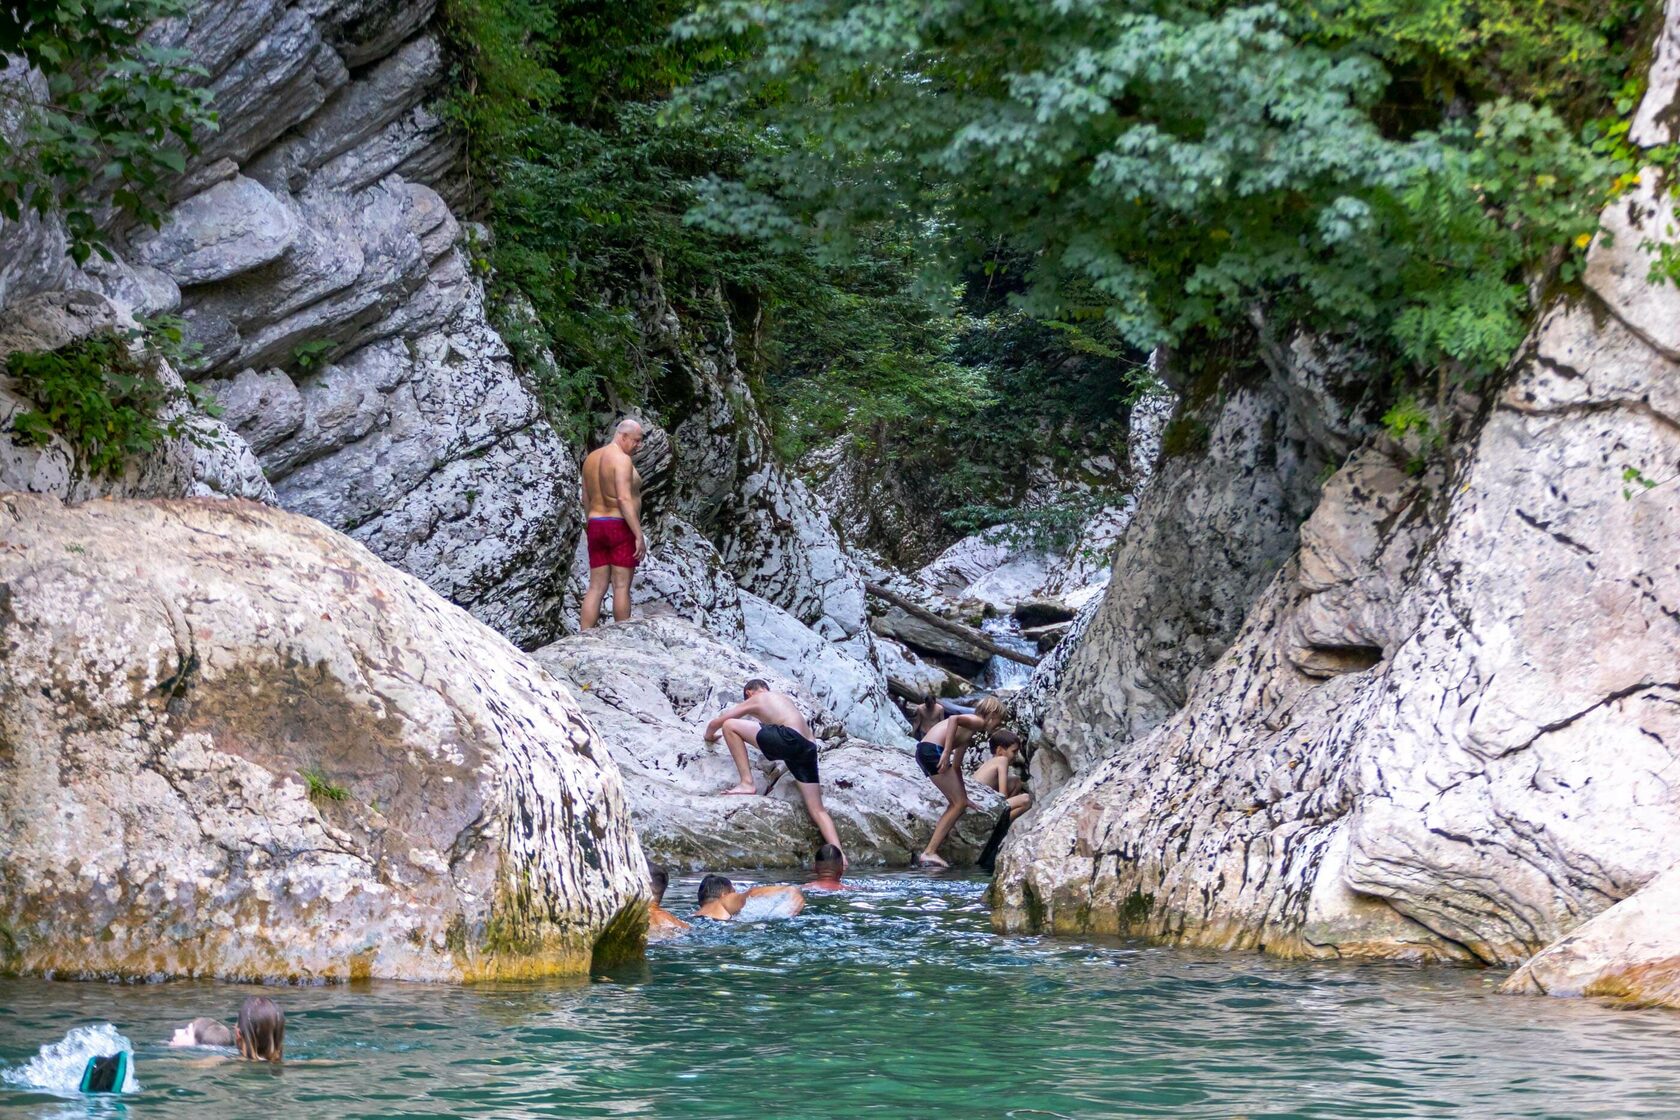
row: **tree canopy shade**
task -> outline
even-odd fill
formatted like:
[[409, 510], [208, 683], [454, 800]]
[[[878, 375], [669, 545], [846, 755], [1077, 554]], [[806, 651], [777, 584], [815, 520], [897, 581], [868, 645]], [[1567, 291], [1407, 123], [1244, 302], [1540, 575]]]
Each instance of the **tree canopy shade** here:
[[858, 230], [887, 223], [906, 231], [941, 280], [1007, 245], [1027, 263], [1023, 307], [1061, 320], [1101, 314], [1133, 345], [1149, 347], [1224, 328], [1262, 300], [1283, 320], [1374, 334], [1419, 367], [1478, 373], [1501, 367], [1520, 340], [1532, 290], [1554, 270], [1570, 279], [1615, 171], [1579, 118], [1605, 109], [1627, 63], [1621, 41], [1641, 7], [1625, 1], [1594, 9], [1534, 0], [1304, 0], [1242, 5], [1199, 0], [800, 0], [714, 0], [677, 24], [678, 38], [751, 40], [757, 49], [684, 93], [683, 106], [750, 105], [786, 139], [736, 178], [711, 177], [693, 222], [779, 241], [811, 237], [843, 253]]

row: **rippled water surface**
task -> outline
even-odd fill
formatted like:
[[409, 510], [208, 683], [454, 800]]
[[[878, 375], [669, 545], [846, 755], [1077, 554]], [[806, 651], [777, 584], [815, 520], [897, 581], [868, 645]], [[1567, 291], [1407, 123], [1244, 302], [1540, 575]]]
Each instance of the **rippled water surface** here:
[[[524, 1117], [1494, 1117], [1680, 1117], [1680, 1013], [1618, 1010], [1589, 1002], [1496, 997], [1496, 974], [1387, 965], [1313, 965], [1124, 945], [998, 937], [990, 931], [981, 882], [903, 875], [863, 877], [852, 892], [814, 895], [805, 916], [789, 921], [712, 927], [652, 950], [648, 963], [587, 984], [456, 988], [393, 984], [268, 991], [288, 1010], [287, 1064], [278, 1070], [164, 1047], [172, 1028], [196, 1014], [231, 1015], [248, 988], [192, 983], [128, 987], [0, 979], [0, 1066], [13, 1071], [75, 1026], [109, 1022], [134, 1043], [140, 1092], [112, 1102], [0, 1086], [0, 1112], [8, 1116], [258, 1117], [493, 1116]], [[691, 908], [692, 878], [671, 887], [679, 913]]]

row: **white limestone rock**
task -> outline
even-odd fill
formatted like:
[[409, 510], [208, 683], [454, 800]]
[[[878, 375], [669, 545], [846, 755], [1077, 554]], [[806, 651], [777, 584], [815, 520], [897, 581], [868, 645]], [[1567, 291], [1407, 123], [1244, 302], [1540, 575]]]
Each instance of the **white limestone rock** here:
[[1530, 959], [1501, 985], [1501, 991], [1513, 994], [1610, 997], [1638, 1004], [1680, 1008], [1680, 868], [1679, 864], [1663, 872], [1626, 899], [1621, 900]]
[[[945, 802], [916, 765], [910, 751], [846, 738], [841, 722], [800, 683], [683, 620], [662, 615], [615, 623], [540, 649], [534, 655], [553, 675], [573, 686], [585, 713], [622, 771], [637, 830], [650, 858], [686, 869], [726, 866], [806, 867], [821, 840], [802, 807], [793, 781], [784, 776], [768, 796], [722, 796], [716, 792], [735, 783], [737, 774], [724, 745], [702, 742], [704, 724], [721, 709], [740, 701], [743, 681], [757, 676], [796, 699], [819, 740], [823, 798], [854, 866], [903, 864], [924, 845]], [[987, 790], [970, 788], [976, 810], [966, 815], [946, 849], [953, 863], [972, 861], [987, 840], [1002, 802]], [[761, 788], [770, 765], [751, 751]]]
[[297, 237], [298, 223], [291, 211], [257, 181], [240, 176], [219, 183], [172, 207], [157, 232], [136, 244], [140, 262], [163, 272], [181, 287], [227, 279], [278, 259]]
[[1655, 246], [1670, 242], [1678, 221], [1669, 185], [1660, 171], [1649, 167], [1641, 172], [1638, 183], [1601, 213], [1601, 229], [1589, 250], [1582, 282], [1603, 300], [1608, 309], [1642, 340], [1670, 359], [1680, 359], [1680, 289], [1669, 283], [1650, 282]]
[[798, 621], [792, 614], [749, 592], [740, 592], [740, 603], [745, 625], [745, 649], [775, 669], [803, 684], [823, 706], [838, 718], [850, 736], [889, 746], [909, 746], [908, 725], [888, 695], [881, 670], [863, 663]]
[[[643, 523], [649, 550], [631, 582], [632, 614], [672, 615], [693, 623], [728, 645], [740, 648], [747, 638], [740, 593], [713, 544], [680, 517], [666, 516], [650, 526]], [[567, 593], [567, 618], [575, 623], [587, 585], [589, 572], [586, 541], [580, 537], [575, 551]], [[611, 618], [611, 590], [603, 600], [602, 615]], [[568, 624], [568, 631], [575, 632], [576, 625]]]
[[[1538, 324], [1531, 349], [1447, 474], [1412, 479], [1378, 448], [1363, 452], [1332, 479], [1302, 536], [1303, 545], [1252, 607], [1234, 644], [1193, 684], [1185, 707], [1147, 736], [1125, 737], [1013, 832], [1000, 861], [1001, 919], [1008, 927], [1142, 933], [1181, 942], [1310, 955], [1394, 955], [1518, 963], [1640, 889], [1680, 859], [1680, 810], [1670, 780], [1680, 747], [1680, 580], [1671, 545], [1680, 526], [1680, 491], [1657, 483], [1680, 472], [1680, 368], [1603, 310], [1580, 301], [1558, 304]], [[1088, 687], [1114, 690], [1116, 666]]]
[[[581, 529], [577, 466], [516, 376], [502, 341], [486, 322], [476, 294], [439, 330], [370, 345], [295, 383], [297, 403], [274, 381], [251, 377], [217, 384], [263, 447], [260, 456], [283, 504], [350, 533], [390, 561], [403, 567], [523, 646], [536, 645], [566, 631], [566, 565]], [[264, 392], [281, 407], [266, 432], [257, 419]], [[269, 443], [296, 410], [298, 422], [284, 438]]]
[[506, 641], [346, 538], [306, 518], [246, 502], [117, 501], [67, 506], [52, 498], [0, 494], [0, 585], [5, 637], [0, 657], [0, 920], [8, 931], [0, 961], [8, 971], [143, 980], [174, 976], [321, 982], [371, 978], [450, 981], [586, 974], [592, 963], [636, 955], [645, 926], [646, 878], [618, 773], [567, 691]]
[[[52, 495], [74, 502], [102, 496], [134, 497], [229, 496], [272, 502], [275, 497], [248, 445], [220, 420], [193, 411], [183, 396], [164, 406], [159, 420], [180, 425], [180, 435], [167, 436], [144, 453], [130, 457], [117, 477], [92, 476], [72, 445], [55, 433], [44, 446], [36, 446], [16, 436], [12, 425], [18, 414], [39, 409], [29, 387], [0, 372], [0, 489]], [[0, 361], [18, 351], [55, 351], [100, 332], [136, 333], [139, 325], [122, 309], [101, 295], [85, 291], [41, 293], [19, 301], [0, 313]], [[182, 392], [184, 384], [167, 362], [158, 360], [151, 375], [167, 389]]]

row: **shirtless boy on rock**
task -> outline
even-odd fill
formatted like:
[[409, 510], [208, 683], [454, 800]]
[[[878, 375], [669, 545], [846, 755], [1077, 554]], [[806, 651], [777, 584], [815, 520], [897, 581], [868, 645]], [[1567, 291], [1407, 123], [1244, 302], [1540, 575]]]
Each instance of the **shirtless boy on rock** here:
[[816, 744], [812, 740], [809, 727], [793, 698], [771, 690], [765, 680], [754, 678], [744, 684], [744, 700], [720, 713], [707, 724], [703, 737], [707, 743], [716, 742], [721, 733], [738, 770], [739, 784], [720, 792], [727, 795], [752, 795], [757, 792], [745, 745], [754, 744], [768, 760], [784, 762], [796, 783], [807, 812], [825, 843], [840, 847], [834, 823], [822, 803]]

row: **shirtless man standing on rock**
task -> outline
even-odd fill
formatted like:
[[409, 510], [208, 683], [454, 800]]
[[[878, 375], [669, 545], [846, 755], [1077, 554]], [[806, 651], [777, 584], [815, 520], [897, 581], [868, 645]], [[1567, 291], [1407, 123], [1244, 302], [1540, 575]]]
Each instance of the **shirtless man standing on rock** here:
[[596, 625], [609, 580], [613, 591], [613, 619], [620, 621], [630, 618], [630, 587], [635, 568], [647, 552], [641, 523], [641, 478], [630, 458], [643, 441], [642, 424], [628, 417], [618, 424], [612, 441], [587, 455], [582, 466], [584, 496], [588, 519], [586, 533], [590, 575], [581, 610], [580, 628], [587, 631]]
[[811, 738], [809, 726], [791, 697], [771, 690], [766, 681], [756, 678], [746, 681], [743, 702], [726, 709], [708, 723], [704, 735], [705, 742], [714, 743], [721, 734], [738, 769], [739, 784], [721, 792], [728, 795], [751, 795], [757, 792], [746, 751], [746, 743], [754, 744], [769, 760], [784, 762], [796, 783], [808, 814], [826, 843], [840, 848], [835, 826], [822, 802], [816, 745]]

